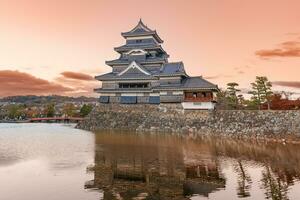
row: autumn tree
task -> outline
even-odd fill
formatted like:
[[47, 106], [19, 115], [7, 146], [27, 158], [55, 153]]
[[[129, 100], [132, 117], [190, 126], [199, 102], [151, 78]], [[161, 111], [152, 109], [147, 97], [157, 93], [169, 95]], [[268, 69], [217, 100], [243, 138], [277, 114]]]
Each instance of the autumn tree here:
[[75, 104], [69, 103], [68, 103], [64, 105], [63, 110], [63, 114], [66, 116], [72, 117], [73, 116], [76, 114], [76, 109], [74, 105]]
[[263, 76], [256, 76], [256, 78], [255, 82], [251, 83], [252, 89], [253, 90], [248, 93], [253, 95], [252, 96], [251, 98], [253, 102], [257, 105], [260, 110], [261, 103], [267, 103], [268, 107], [269, 110], [270, 108], [270, 98], [272, 94], [272, 90], [271, 89], [272, 85], [270, 81], [268, 81], [267, 77]]
[[26, 110], [25, 115], [26, 113], [26, 118], [32, 118], [37, 117], [39, 113], [38, 112], [37, 110], [31, 107], [30, 107]]

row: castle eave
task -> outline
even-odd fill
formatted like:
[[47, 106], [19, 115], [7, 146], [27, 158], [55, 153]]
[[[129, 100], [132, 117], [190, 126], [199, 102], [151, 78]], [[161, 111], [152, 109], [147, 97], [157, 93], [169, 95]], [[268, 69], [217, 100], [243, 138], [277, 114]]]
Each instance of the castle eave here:
[[125, 39], [129, 37], [145, 36], [149, 36], [150, 35], [154, 37], [158, 43], [162, 43], [164, 42], [159, 36], [156, 31], [152, 31], [148, 32], [135, 33], [127, 32], [122, 32], [121, 34]]
[[[157, 58], [153, 59], [147, 59], [143, 61], [138, 61], [142, 64], [161, 64], [167, 62], [167, 58]], [[110, 66], [119, 65], [127, 65], [132, 61], [126, 60], [125, 60], [118, 59], [114, 60], [107, 61], [104, 63]]]
[[162, 47], [161, 45], [145, 44], [141, 45], [124, 45], [117, 47], [114, 48], [114, 50], [118, 52], [122, 52], [134, 49], [143, 49], [147, 50], [158, 49], [162, 51], [163, 52], [165, 52]]
[[151, 88], [126, 88], [110, 89], [97, 88], [93, 90], [98, 93], [133, 93], [131, 92], [140, 93], [147, 92], [151, 92], [154, 90]]

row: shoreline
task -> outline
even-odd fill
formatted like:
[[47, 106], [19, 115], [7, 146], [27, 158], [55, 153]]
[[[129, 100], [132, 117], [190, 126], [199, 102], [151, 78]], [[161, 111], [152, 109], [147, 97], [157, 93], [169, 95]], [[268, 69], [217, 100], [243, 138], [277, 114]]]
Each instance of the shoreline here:
[[[268, 142], [282, 144], [293, 144], [297, 145], [300, 144], [300, 137], [299, 135], [291, 134], [283, 134], [275, 135], [269, 134], [253, 135], [255, 134], [249, 135], [242, 135], [236, 134], [238, 135], [232, 135], [216, 133], [202, 133], [184, 132], [186, 133], [180, 132], [174, 132], [155, 130], [156, 131], [150, 130], [139, 130], [121, 129], [117, 129], [110, 128], [106, 129], [101, 129], [87, 130], [96, 134], [99, 132], [108, 132], [112, 133], [117, 132], [122, 132], [125, 134], [129, 132], [131, 133], [140, 134], [158, 134], [173, 135], [182, 137], [186, 139], [189, 139], [196, 140], [200, 138], [214, 138], [212, 137], [220, 138], [236, 140], [243, 141], [264, 142]], [[64, 124], [66, 123], [48, 122], [39, 122], [17, 121], [0, 121], [0, 124], [23, 124], [21, 123], [30, 124]], [[80, 128], [79, 128], [77, 123], [67, 123], [70, 124], [74, 124], [74, 128], [78, 129], [82, 129]]]
[[98, 130], [123, 130], [149, 132], [161, 132], [197, 135], [212, 135], [236, 137], [259, 138], [274, 138], [287, 139], [300, 137], [300, 110], [294, 110], [285, 111], [271, 110], [217, 110], [213, 111], [205, 110], [183, 110], [178, 104], [150, 105], [134, 105], [100, 104], [80, 123], [76, 127], [81, 129], [93, 131]]
[[0, 124], [6, 124], [4, 123], [9, 124], [19, 124], [23, 123], [30, 124], [78, 124], [75, 122], [66, 122], [68, 123], [64, 122], [45, 122], [47, 121], [39, 122], [32, 122], [28, 120], [29, 121], [0, 121]]
[[[156, 130], [156, 131], [147, 130], [139, 131], [126, 129], [97, 129], [93, 130], [86, 130], [92, 132], [95, 134], [101, 134], [101, 132], [108, 132], [113, 134], [117, 132], [120, 132], [125, 134], [129, 133], [140, 134], [154, 134], [179, 136], [184, 138], [187, 139], [196, 140], [202, 138], [222, 138], [232, 140], [246, 141], [261, 142], [268, 142], [282, 144], [296, 144], [296, 145], [300, 144], [300, 136], [293, 134], [285, 135], [283, 138], [282, 135], [277, 135], [277, 136], [269, 134], [263, 134], [258, 136], [253, 134], [254, 135], [233, 135], [214, 133], [196, 133], [188, 132], [184, 133], [180, 132], [168, 132]], [[81, 129], [76, 126], [75, 128], [79, 129]]]
[[0, 120], [0, 123], [32, 123], [28, 120], [14, 121], [10, 121], [8, 120], [9, 121], [4, 120], [6, 121], [2, 120], [4, 121]]

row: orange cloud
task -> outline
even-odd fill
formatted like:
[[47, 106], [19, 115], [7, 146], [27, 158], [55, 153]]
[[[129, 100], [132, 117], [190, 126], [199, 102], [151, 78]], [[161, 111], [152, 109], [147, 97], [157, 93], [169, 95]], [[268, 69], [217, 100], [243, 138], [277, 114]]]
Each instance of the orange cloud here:
[[300, 42], [298, 41], [288, 41], [280, 44], [279, 43], [279, 48], [272, 49], [266, 50], [260, 50], [255, 52], [256, 55], [262, 58], [277, 57], [300, 57]]
[[87, 74], [77, 72], [65, 71], [66, 72], [62, 72], [61, 75], [66, 78], [70, 79], [81, 80], [85, 81], [89, 81], [96, 80], [93, 77]]
[[205, 79], [215, 79], [226, 78], [230, 78], [234, 76], [230, 75], [223, 75], [219, 74], [219, 75], [208, 76], [204, 76]]
[[56, 82], [67, 87], [74, 88], [74, 91], [71, 92], [67, 95], [76, 96], [97, 96], [97, 94], [92, 91], [96, 88], [100, 87], [100, 82], [96, 80], [92, 77], [86, 74], [74, 72], [67, 71], [69, 72], [62, 72], [61, 75], [63, 75], [58, 77], [55, 79], [55, 83]]
[[275, 81], [271, 83], [274, 85], [289, 87], [298, 88], [300, 89], [300, 81]]
[[73, 90], [72, 88], [66, 87], [56, 83], [50, 82], [46, 80], [35, 77], [29, 74], [17, 71], [5, 70], [1, 70], [0, 73], [0, 96], [4, 96], [25, 95], [43, 95], [60, 94], [64, 94], [68, 92], [72, 92]]

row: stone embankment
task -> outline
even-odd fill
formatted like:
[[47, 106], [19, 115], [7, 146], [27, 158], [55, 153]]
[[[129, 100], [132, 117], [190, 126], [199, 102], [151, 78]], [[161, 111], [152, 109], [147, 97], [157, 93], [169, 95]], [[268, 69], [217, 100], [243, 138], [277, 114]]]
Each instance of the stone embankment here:
[[164, 104], [159, 106], [155, 105], [129, 105], [107, 104], [99, 104], [90, 114], [85, 120], [78, 124], [78, 128], [89, 130], [98, 130], [111, 129], [139, 131], [152, 131], [180, 133], [209, 134], [218, 134], [232, 136], [254, 136], [258, 137], [273, 136], [285, 137], [292, 136], [300, 136], [300, 111], [269, 111], [247, 110], [221, 110], [213, 111], [191, 110], [183, 110], [180, 104]]

